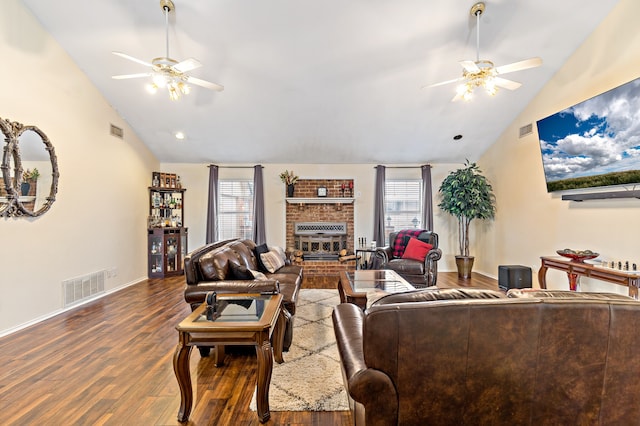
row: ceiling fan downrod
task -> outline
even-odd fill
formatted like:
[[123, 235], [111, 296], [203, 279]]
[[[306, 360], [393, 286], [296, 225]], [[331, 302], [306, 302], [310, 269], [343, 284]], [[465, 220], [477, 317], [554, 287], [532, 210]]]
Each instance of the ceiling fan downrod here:
[[165, 34], [166, 50], [166, 54], [165, 58], [169, 58], [169, 13], [175, 8], [174, 3], [170, 0], [160, 0], [160, 5], [163, 12], [165, 16]]
[[479, 53], [480, 45], [480, 17], [485, 9], [485, 4], [482, 2], [478, 2], [471, 7], [470, 14], [476, 17], [476, 51], [477, 53], [476, 58], [476, 62], [480, 61]]

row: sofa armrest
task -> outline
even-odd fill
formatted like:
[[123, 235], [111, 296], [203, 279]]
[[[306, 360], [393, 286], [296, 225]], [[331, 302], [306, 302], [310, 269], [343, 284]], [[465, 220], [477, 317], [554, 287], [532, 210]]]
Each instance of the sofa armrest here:
[[441, 259], [442, 255], [442, 251], [438, 248], [434, 248], [428, 252], [425, 258], [425, 265], [426, 267], [429, 262], [435, 262]]
[[184, 297], [186, 302], [192, 305], [192, 309], [196, 307], [204, 301], [207, 293], [211, 291], [222, 293], [271, 293], [275, 294], [279, 293], [279, 280], [270, 279], [268, 280], [233, 280], [200, 282], [196, 285], [186, 285]]
[[335, 307], [332, 316], [334, 329], [346, 386], [349, 396], [365, 407], [366, 425], [382, 425], [397, 424], [398, 418], [398, 399], [395, 387], [389, 376], [380, 371], [367, 368], [364, 358], [363, 341], [363, 326], [365, 314], [357, 305], [349, 303], [343, 303]]
[[390, 261], [393, 257], [393, 253], [391, 247], [387, 246], [385, 247], [378, 247], [376, 250], [375, 255], [380, 257], [382, 259], [382, 263], [384, 264]]

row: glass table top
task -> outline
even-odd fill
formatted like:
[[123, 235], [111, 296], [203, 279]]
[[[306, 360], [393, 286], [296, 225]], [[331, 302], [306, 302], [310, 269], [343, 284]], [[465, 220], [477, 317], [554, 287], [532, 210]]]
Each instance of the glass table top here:
[[354, 292], [374, 290], [381, 290], [385, 292], [392, 293], [406, 291], [414, 289], [409, 283], [392, 270], [358, 270], [346, 273], [352, 288]]
[[254, 295], [226, 297], [223, 295], [218, 295], [214, 310], [209, 306], [193, 322], [260, 322], [266, 306], [272, 295]]

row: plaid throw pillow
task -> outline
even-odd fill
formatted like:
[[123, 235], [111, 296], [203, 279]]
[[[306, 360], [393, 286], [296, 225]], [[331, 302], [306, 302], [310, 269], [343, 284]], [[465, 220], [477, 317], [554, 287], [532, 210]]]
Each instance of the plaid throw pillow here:
[[406, 236], [413, 237], [418, 237], [425, 230], [421, 230], [415, 229], [417, 230], [400, 230], [396, 235], [395, 239], [393, 243], [393, 258], [402, 258], [409, 238], [405, 239]]

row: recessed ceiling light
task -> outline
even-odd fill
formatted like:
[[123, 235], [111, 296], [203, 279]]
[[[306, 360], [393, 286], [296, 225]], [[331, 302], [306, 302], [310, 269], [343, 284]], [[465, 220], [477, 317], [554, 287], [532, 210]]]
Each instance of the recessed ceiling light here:
[[452, 138], [457, 141], [458, 140], [462, 139], [464, 137], [460, 134], [456, 135]]
[[175, 138], [179, 140], [183, 140], [185, 139], [185, 135], [184, 133], [179, 131], [175, 133]]

